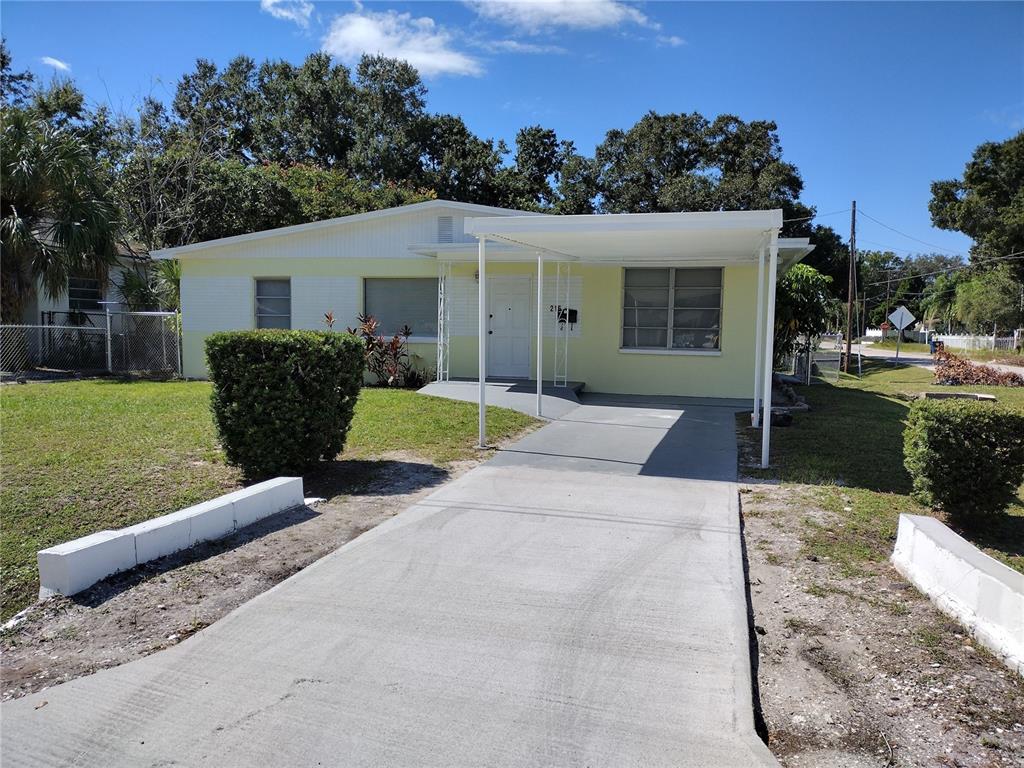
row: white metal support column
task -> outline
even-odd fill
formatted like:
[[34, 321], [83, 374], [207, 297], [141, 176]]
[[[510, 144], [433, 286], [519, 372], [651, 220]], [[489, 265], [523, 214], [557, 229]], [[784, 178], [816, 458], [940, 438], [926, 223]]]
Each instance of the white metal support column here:
[[478, 325], [478, 384], [479, 406], [479, 425], [478, 448], [487, 448], [486, 435], [486, 356], [488, 325], [487, 304], [486, 269], [486, 238], [481, 236], [478, 240], [478, 308], [479, 312]]
[[753, 412], [752, 426], [758, 427], [760, 423], [761, 381], [762, 370], [764, 318], [764, 287], [765, 248], [763, 245], [759, 251], [758, 266], [756, 308], [755, 362], [754, 379]]
[[537, 260], [537, 290], [536, 323], [536, 376], [537, 380], [536, 389], [536, 412], [538, 417], [542, 417], [543, 375], [543, 347], [544, 343], [543, 330], [543, 291], [544, 269], [544, 258], [543, 253], [538, 253]]
[[762, 444], [761, 467], [766, 469], [769, 464], [771, 415], [774, 327], [778, 250], [778, 230], [771, 230], [768, 253], [769, 260], [766, 312], [764, 331], [765, 340], [763, 365]]

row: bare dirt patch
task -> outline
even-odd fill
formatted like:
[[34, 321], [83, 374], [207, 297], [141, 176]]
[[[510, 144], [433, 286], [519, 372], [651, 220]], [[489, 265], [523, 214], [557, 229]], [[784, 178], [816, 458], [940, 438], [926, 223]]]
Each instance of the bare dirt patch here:
[[31, 606], [18, 624], [0, 634], [0, 700], [15, 698], [109, 667], [119, 665], [176, 644], [261, 593], [417, 501], [439, 485], [479, 463], [472, 461], [451, 464], [443, 468], [397, 453], [374, 461], [338, 461], [317, 475], [306, 478], [306, 496], [324, 496], [327, 501], [276, 515], [219, 541], [206, 543], [117, 575], [72, 598], [58, 596]]
[[806, 541], [823, 526], [840, 526], [843, 522], [816, 503], [816, 487], [752, 483], [741, 487], [741, 500], [749, 565], [750, 590], [756, 630], [760, 701], [772, 751], [785, 766], [945, 766], [958, 767], [1024, 765], [1024, 681], [1000, 663], [914, 589], [886, 562], [865, 562], [853, 572], [811, 552]]

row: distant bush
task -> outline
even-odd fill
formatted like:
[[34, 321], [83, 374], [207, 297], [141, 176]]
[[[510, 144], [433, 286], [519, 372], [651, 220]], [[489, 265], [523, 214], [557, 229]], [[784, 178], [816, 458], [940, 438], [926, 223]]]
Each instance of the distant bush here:
[[241, 467], [252, 478], [304, 473], [323, 459], [332, 460], [344, 446], [364, 374], [364, 349], [361, 340], [350, 334], [319, 331], [260, 330], [216, 333], [207, 338], [206, 349], [209, 373], [213, 383], [212, 408], [216, 426], [228, 461]]
[[931, 507], [940, 508], [959, 522], [968, 523], [979, 516], [1002, 512], [1013, 500], [1024, 478], [1024, 413], [1000, 405], [970, 400], [920, 400], [912, 404], [904, 434], [904, 463], [912, 478], [915, 498]]
[[935, 354], [935, 380], [937, 384], [960, 385], [984, 385], [995, 386], [1024, 387], [1024, 377], [1014, 373], [999, 370], [990, 366], [977, 364], [948, 352], [942, 351]]

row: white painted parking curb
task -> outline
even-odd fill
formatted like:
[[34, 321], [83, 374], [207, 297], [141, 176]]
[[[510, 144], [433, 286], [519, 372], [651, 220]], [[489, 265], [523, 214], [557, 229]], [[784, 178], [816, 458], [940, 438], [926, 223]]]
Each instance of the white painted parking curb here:
[[39, 551], [37, 555], [40, 577], [40, 599], [55, 594], [74, 595], [106, 577], [189, 547], [201, 542], [218, 539], [272, 515], [304, 504], [302, 477], [278, 477], [199, 504], [116, 531], [103, 531]]
[[993, 559], [959, 536], [935, 518], [901, 514], [892, 562], [899, 572], [933, 600], [938, 608], [964, 625], [978, 641], [995, 653], [1011, 668], [1024, 676], [1024, 575]]

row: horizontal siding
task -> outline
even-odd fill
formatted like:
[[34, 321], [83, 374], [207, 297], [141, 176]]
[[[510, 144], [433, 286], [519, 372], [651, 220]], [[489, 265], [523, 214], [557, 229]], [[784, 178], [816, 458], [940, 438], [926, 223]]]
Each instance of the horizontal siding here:
[[205, 332], [248, 329], [254, 327], [253, 283], [250, 277], [194, 277], [183, 273], [180, 288], [183, 330]]
[[231, 259], [235, 258], [260, 259], [344, 258], [397, 259], [415, 258], [433, 261], [432, 257], [420, 256], [409, 251], [412, 245], [438, 242], [438, 217], [447, 215], [453, 218], [453, 238], [455, 242], [470, 242], [475, 240], [464, 232], [464, 216], [453, 209], [436, 209], [428, 211], [351, 224], [345, 224], [304, 233], [294, 233], [247, 242], [210, 247], [202, 251], [184, 255], [185, 260]]
[[334, 328], [338, 330], [356, 326], [361, 307], [361, 279], [357, 277], [304, 277], [292, 277], [292, 328], [325, 330], [324, 316], [326, 312], [332, 312], [335, 320]]

